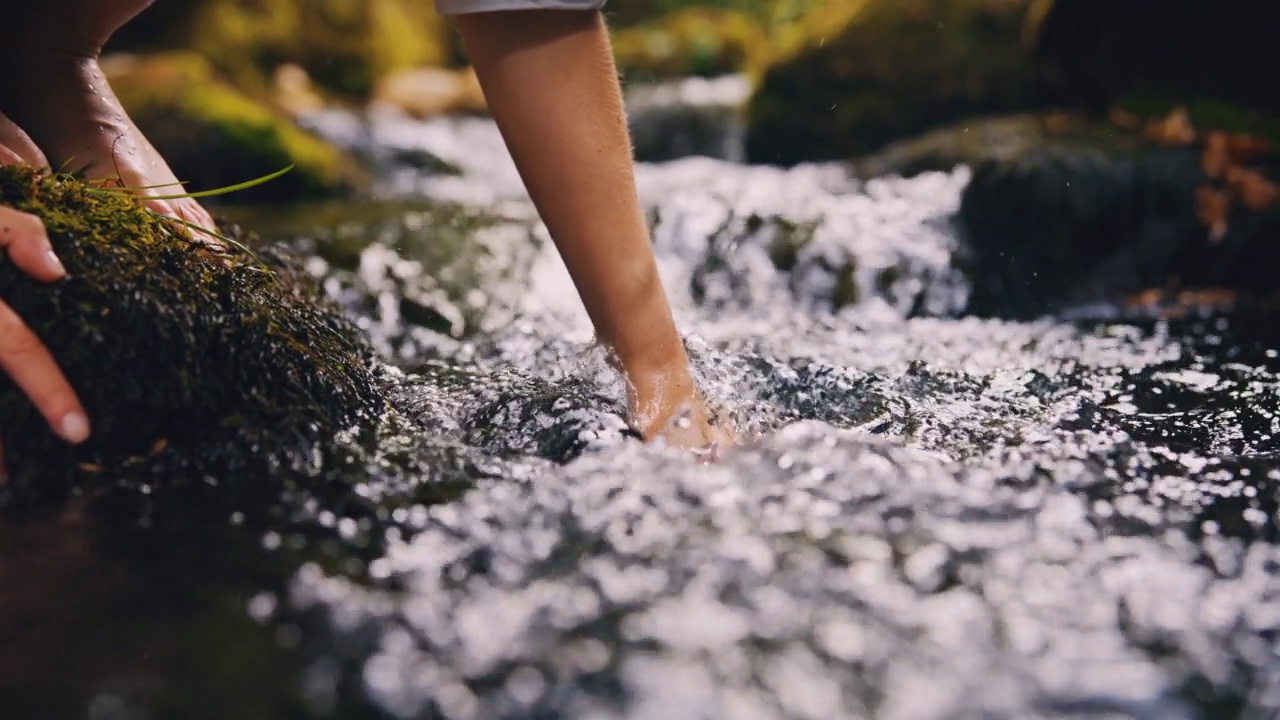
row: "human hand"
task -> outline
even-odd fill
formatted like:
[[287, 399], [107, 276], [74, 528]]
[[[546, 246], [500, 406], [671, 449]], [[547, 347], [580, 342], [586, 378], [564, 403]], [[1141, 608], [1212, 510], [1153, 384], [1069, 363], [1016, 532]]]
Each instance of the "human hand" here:
[[[8, 305], [0, 299], [0, 367], [27, 396], [57, 434], [69, 443], [77, 444], [87, 439], [90, 433], [88, 418], [76, 394], [43, 343]], [[0, 246], [15, 266], [40, 281], [54, 282], [67, 276], [66, 270], [54, 253], [43, 224], [35, 216], [0, 205]], [[26, 158], [7, 145], [0, 144], [0, 165], [28, 162]], [[0, 139], [17, 130], [0, 115]], [[3, 447], [0, 443], [0, 478], [4, 474]]]
[[737, 438], [731, 429], [715, 422], [687, 371], [682, 369], [648, 374], [634, 373], [629, 375], [629, 402], [632, 421], [647, 442], [658, 442], [693, 451], [702, 461], [715, 461], [726, 447], [737, 444]]

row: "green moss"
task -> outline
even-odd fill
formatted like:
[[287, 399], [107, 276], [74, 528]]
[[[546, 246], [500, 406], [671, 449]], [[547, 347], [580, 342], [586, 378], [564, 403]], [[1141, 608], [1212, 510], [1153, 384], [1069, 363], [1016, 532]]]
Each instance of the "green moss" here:
[[1012, 112], [1041, 104], [1049, 81], [1046, 69], [1032, 60], [1028, 24], [1043, 15], [1036, 0], [863, 0], [827, 5], [807, 15], [787, 29], [777, 31], [775, 55], [760, 74], [758, 88], [749, 104], [748, 157], [754, 161], [787, 164], [809, 159], [849, 158], [877, 150], [892, 140], [973, 115]]
[[295, 170], [279, 180], [245, 192], [237, 198], [243, 202], [292, 200], [341, 194], [363, 186], [367, 181], [355, 161], [323, 140], [297, 127], [285, 116], [222, 80], [205, 59], [193, 53], [178, 52], [118, 60], [106, 66], [112, 85], [130, 115], [190, 189], [201, 190], [231, 185], [270, 173], [292, 164]]
[[256, 0], [192, 0], [188, 2], [159, 3], [128, 26], [111, 47], [126, 50], [192, 49], [199, 52], [240, 87], [265, 90], [275, 68], [285, 62], [301, 65], [319, 85], [334, 92], [361, 97], [368, 95], [377, 78], [399, 69], [457, 62], [457, 51], [446, 23], [426, 0], [282, 0], [271, 2]]
[[629, 81], [677, 78], [689, 76], [714, 76], [743, 71], [750, 65], [752, 54], [761, 52], [767, 45], [765, 32], [757, 21], [739, 12], [701, 8], [688, 8], [665, 15], [651, 23], [615, 31], [613, 40], [614, 50], [620, 72]]
[[234, 248], [222, 259], [199, 249], [186, 236], [143, 209], [135, 195], [97, 191], [74, 179], [17, 167], [0, 168], [0, 203], [41, 217], [70, 277], [50, 285], [37, 282], [7, 263], [0, 263], [0, 295], [48, 346], [90, 413], [95, 433], [87, 444], [72, 449], [53, 436], [26, 397], [4, 376], [0, 378], [0, 429], [13, 482], [5, 491], [11, 500], [58, 494], [81, 475], [150, 462], [159, 454], [186, 468], [224, 468], [284, 462], [291, 457], [309, 458], [307, 445], [343, 428], [362, 412], [375, 411], [384, 404], [372, 381], [363, 344], [339, 314], [320, 303], [315, 289], [282, 254], [264, 250], [270, 273]]

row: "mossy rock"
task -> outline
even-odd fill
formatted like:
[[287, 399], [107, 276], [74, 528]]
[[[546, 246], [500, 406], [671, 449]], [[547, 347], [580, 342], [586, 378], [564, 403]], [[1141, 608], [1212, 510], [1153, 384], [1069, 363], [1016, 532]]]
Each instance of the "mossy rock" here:
[[1033, 59], [1035, 40], [1047, 3], [1043, 0], [854, 0], [827, 5], [807, 14], [778, 40], [778, 52], [761, 74], [758, 87], [748, 106], [747, 158], [755, 162], [790, 164], [806, 160], [845, 159], [875, 151], [894, 140], [975, 115], [1012, 113], [1040, 106], [1052, 95], [1053, 77], [1051, 70]]
[[339, 149], [299, 127], [279, 111], [228, 84], [202, 56], [189, 51], [142, 56], [117, 57], [104, 64], [112, 86], [132, 118], [190, 190], [208, 190], [237, 184], [295, 165], [294, 170], [279, 179], [236, 195], [239, 202], [274, 202], [339, 195], [362, 189], [369, 181], [357, 163]]
[[70, 277], [53, 284], [38, 283], [7, 262], [0, 262], [0, 298], [17, 312], [50, 349], [91, 415], [93, 434], [88, 443], [72, 448], [55, 437], [24, 395], [0, 374], [0, 432], [12, 481], [0, 495], [0, 505], [56, 500], [79, 481], [117, 479], [133, 468], [167, 462], [166, 483], [216, 476], [227, 485], [289, 462], [310, 463], [314, 447], [365, 414], [381, 412], [385, 404], [371, 377], [370, 353], [354, 328], [335, 310], [322, 303], [314, 285], [281, 254], [259, 253], [266, 265], [233, 247], [223, 259], [197, 247], [189, 238], [145, 210], [133, 194], [98, 190], [72, 178], [19, 167], [0, 168], [0, 203], [41, 217]]
[[760, 52], [767, 44], [766, 33], [756, 20], [740, 12], [700, 8], [689, 8], [668, 14], [648, 24], [616, 31], [613, 38], [614, 52], [620, 72], [627, 81], [659, 80], [692, 76], [709, 77], [743, 71], [749, 66], [752, 54]]
[[1269, 4], [1250, 0], [1181, 0], [1175, 3], [1158, 0], [1057, 0], [1046, 16], [1037, 46], [1037, 56], [1057, 66], [1072, 104], [1102, 111], [1118, 101], [1147, 116], [1173, 105], [1200, 105], [1205, 112], [1192, 114], [1199, 127], [1226, 106], [1276, 118], [1280, 113], [1280, 79], [1274, 71], [1275, 28]]
[[446, 64], [458, 59], [457, 41], [445, 20], [436, 14], [430, 0], [287, 0], [264, 2], [259, 0], [194, 0], [158, 3], [125, 27], [112, 43], [113, 49], [130, 50], [194, 49], [205, 56], [240, 87], [265, 89], [275, 68], [287, 62], [299, 65], [323, 88], [350, 96], [366, 97], [378, 79], [394, 71], [417, 66]]
[[[967, 312], [977, 315], [1024, 319], [1103, 305], [1112, 306], [1147, 290], [1224, 289], [1248, 298], [1272, 297], [1280, 288], [1274, 269], [1280, 261], [1280, 206], [1253, 209], [1237, 202], [1225, 213], [1225, 233], [1215, 238], [1198, 212], [1197, 191], [1213, 186], [1202, 165], [1202, 149], [1194, 145], [1172, 146], [1140, 142], [1119, 132], [1107, 143], [1096, 133], [1090, 137], [1064, 137], [1045, 140], [1006, 157], [992, 157], [977, 164], [964, 191], [956, 220], [964, 241], [956, 260], [973, 283]], [[1257, 167], [1271, 175], [1272, 167]]]

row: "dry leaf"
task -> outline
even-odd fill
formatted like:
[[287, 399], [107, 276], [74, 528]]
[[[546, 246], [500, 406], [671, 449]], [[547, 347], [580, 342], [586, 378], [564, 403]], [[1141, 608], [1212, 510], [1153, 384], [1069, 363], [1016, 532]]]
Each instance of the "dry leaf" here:
[[1228, 147], [1229, 140], [1226, 134], [1221, 132], [1209, 132], [1206, 137], [1201, 155], [1201, 167], [1206, 176], [1211, 179], [1220, 179], [1226, 174], [1232, 162]]
[[1232, 167], [1227, 170], [1226, 180], [1233, 193], [1246, 208], [1257, 211], [1267, 209], [1275, 203], [1280, 192], [1275, 183], [1268, 180], [1255, 170], [1237, 167]]
[[1226, 136], [1227, 150], [1233, 161], [1237, 163], [1249, 163], [1272, 151], [1268, 140], [1243, 133], [1237, 133]]
[[1119, 108], [1115, 108], [1110, 111], [1109, 116], [1110, 122], [1118, 128], [1126, 130], [1136, 131], [1142, 128], [1142, 119], [1137, 115]]
[[1143, 133], [1147, 139], [1157, 142], [1170, 145], [1185, 145], [1194, 142], [1196, 135], [1188, 114], [1185, 108], [1179, 107], [1170, 112], [1166, 117], [1149, 121]]
[[1196, 216], [1208, 231], [1210, 241], [1216, 244], [1222, 241], [1228, 230], [1228, 215], [1230, 203], [1230, 198], [1226, 192], [1208, 185], [1203, 184], [1196, 187], [1195, 194]]

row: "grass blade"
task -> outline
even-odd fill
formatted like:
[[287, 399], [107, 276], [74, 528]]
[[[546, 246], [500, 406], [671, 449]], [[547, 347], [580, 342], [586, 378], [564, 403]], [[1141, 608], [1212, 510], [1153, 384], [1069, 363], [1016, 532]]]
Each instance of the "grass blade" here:
[[255, 187], [278, 178], [294, 169], [295, 165], [291, 164], [283, 169], [259, 178], [234, 185], [205, 191], [181, 194], [150, 196], [146, 199], [157, 200], [196, 198], [207, 197], [241, 191]]

